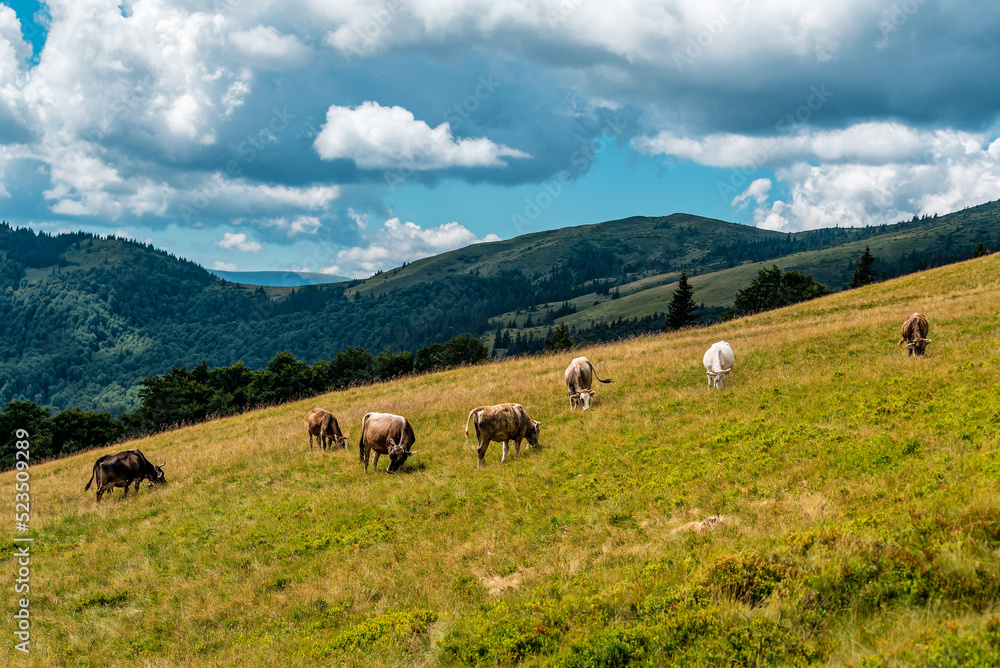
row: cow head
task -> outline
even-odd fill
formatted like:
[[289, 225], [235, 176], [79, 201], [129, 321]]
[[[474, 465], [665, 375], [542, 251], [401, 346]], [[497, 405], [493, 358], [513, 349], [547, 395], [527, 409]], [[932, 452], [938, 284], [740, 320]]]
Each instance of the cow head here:
[[529, 425], [526, 431], [525, 436], [529, 444], [533, 447], [537, 447], [541, 423], [537, 421], [529, 419]]
[[727, 374], [731, 371], [731, 367], [730, 369], [722, 369], [716, 372], [711, 376], [714, 380], [714, 386], [718, 389], [723, 390]]
[[931, 342], [931, 340], [923, 337], [918, 337], [915, 339], [907, 342], [907, 346], [910, 355], [915, 354], [920, 357], [924, 357], [926, 345]]
[[343, 449], [347, 450], [349, 447], [349, 443], [347, 438], [341, 435], [335, 435], [334, 438], [336, 445]]
[[153, 483], [161, 484], [166, 482], [165, 476], [162, 467], [165, 466], [165, 462], [160, 465], [153, 467], [153, 473], [147, 477], [148, 482], [147, 486], [151, 488]]
[[583, 410], [589, 409], [592, 397], [596, 395], [596, 391], [584, 389], [578, 393], [578, 401]]
[[389, 439], [388, 443], [389, 449], [388, 455], [390, 461], [386, 471], [391, 474], [402, 467], [408, 457], [417, 452], [405, 449], [402, 445], [398, 445], [393, 439]]

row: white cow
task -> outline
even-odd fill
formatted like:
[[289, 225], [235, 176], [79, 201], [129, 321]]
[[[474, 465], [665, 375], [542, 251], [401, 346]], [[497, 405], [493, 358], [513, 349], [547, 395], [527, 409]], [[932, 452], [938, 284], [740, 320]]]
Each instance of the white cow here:
[[723, 340], [713, 344], [704, 355], [703, 362], [707, 375], [709, 388], [714, 387], [721, 390], [724, 386], [726, 375], [731, 370], [735, 363], [735, 357], [729, 344]]

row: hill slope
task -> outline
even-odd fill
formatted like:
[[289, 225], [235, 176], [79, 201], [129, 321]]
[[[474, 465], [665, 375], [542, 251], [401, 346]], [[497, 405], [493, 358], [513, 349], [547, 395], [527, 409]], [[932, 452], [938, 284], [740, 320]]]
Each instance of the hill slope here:
[[[704, 329], [584, 349], [603, 377], [612, 377], [589, 412], [569, 411], [561, 375], [569, 355], [517, 359], [356, 389], [127, 443], [166, 465], [168, 485], [97, 506], [83, 488], [98, 452], [47, 463], [31, 469], [33, 555], [31, 582], [33, 658], [38, 664], [301, 665], [749, 665], [766, 663], [856, 665], [993, 665], [1000, 648], [1000, 380], [1000, 254]], [[486, 469], [475, 470], [475, 448], [461, 436], [469, 408], [515, 400], [542, 422], [541, 446], [500, 465], [498, 444], [491, 445]], [[398, 475], [362, 473], [356, 449], [361, 415], [370, 409], [408, 415], [417, 433], [416, 453]], [[353, 444], [348, 453], [308, 451], [303, 416], [317, 404], [335, 412]], [[723, 393], [708, 393], [700, 362], [703, 351], [718, 338], [731, 342], [738, 363]], [[928, 314], [932, 341], [925, 359], [908, 358], [896, 344], [900, 322], [915, 309]], [[14, 474], [5, 473], [0, 486], [11, 490]], [[13, 513], [13, 493], [3, 503]]]
[[258, 369], [283, 349], [310, 363], [330, 359], [341, 349], [358, 345], [376, 353], [388, 347], [412, 351], [466, 332], [485, 338], [514, 321], [523, 329], [531, 311], [538, 336], [556, 322], [556, 308], [566, 303], [570, 313], [560, 312], [558, 320], [580, 328], [602, 321], [649, 316], [665, 310], [680, 270], [692, 273], [696, 300], [715, 307], [727, 306], [763, 263], [779, 262], [783, 268], [808, 272], [835, 289], [845, 286], [850, 277], [850, 264], [869, 243], [891, 275], [969, 257], [976, 242], [982, 239], [995, 249], [1000, 238], [1000, 202], [936, 218], [877, 228], [818, 230], [790, 235], [683, 214], [657, 218], [634, 218], [532, 234], [505, 241], [475, 245], [384, 272], [368, 280], [309, 287], [256, 289], [217, 280], [197, 265], [131, 241], [80, 234], [52, 237], [0, 226], [0, 404], [18, 398], [62, 409], [75, 407], [119, 413], [136, 408], [139, 380], [204, 360], [211, 368], [242, 362]]

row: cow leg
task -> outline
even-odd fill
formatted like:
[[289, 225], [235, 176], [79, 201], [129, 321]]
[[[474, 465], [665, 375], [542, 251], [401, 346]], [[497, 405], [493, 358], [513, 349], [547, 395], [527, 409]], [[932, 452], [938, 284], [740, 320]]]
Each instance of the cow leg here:
[[519, 456], [521, 441], [520, 439], [515, 439], [514, 443], [515, 445], [515, 455]]
[[485, 466], [485, 456], [489, 446], [490, 441], [487, 440], [485, 443], [481, 440], [478, 446], [478, 468], [481, 468]]
[[124, 486], [124, 494], [123, 498], [127, 498], [128, 492], [132, 481], [131, 480], [127, 480], [125, 485]]
[[502, 455], [501, 464], [506, 462], [507, 455], [509, 451], [509, 439], [504, 439], [502, 443]]
[[310, 452], [313, 448], [313, 436], [311, 432], [309, 434], [309, 444]]
[[376, 452], [372, 452], [372, 469], [373, 473], [378, 471], [377, 467], [377, 463], [380, 457], [380, 453]]

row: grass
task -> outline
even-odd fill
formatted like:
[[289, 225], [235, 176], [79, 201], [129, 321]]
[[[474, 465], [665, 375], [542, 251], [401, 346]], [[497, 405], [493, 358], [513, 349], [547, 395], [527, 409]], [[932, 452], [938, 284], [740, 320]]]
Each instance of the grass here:
[[[1000, 648], [1000, 390], [1000, 254], [728, 323], [548, 356], [483, 365], [346, 391], [163, 434], [132, 443], [32, 467], [32, 665], [267, 666], [555, 665], [560, 666], [689, 665], [997, 665]], [[539, 446], [501, 465], [499, 445], [491, 445], [485, 469], [476, 471], [476, 447], [462, 435], [470, 407], [515, 400], [543, 424]], [[404, 414], [416, 428], [416, 453], [397, 475], [364, 474], [355, 451], [362, 414], [372, 410]], [[134, 446], [165, 466], [169, 484], [97, 504], [83, 489], [97, 455]], [[569, 357], [585, 353], [614, 384], [602, 386], [591, 411], [569, 411], [562, 374]], [[303, 418], [317, 404], [335, 412], [352, 443], [351, 451], [309, 452]], [[738, 363], [723, 392], [709, 393], [700, 360], [705, 348], [720, 338], [731, 342]], [[915, 309], [929, 316], [932, 340], [925, 359], [910, 358], [896, 345], [900, 323]], [[4, 510], [13, 515], [13, 475], [0, 474]], [[3, 552], [8, 573], [15, 572], [10, 550]]]

